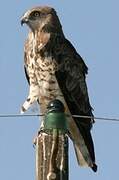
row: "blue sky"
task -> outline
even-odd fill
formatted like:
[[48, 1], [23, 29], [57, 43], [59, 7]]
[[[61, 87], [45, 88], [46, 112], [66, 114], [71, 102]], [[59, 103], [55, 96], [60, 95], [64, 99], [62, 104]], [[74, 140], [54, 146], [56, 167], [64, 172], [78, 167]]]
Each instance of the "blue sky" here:
[[[28, 85], [26, 81], [23, 69], [23, 46], [27, 33], [28, 29], [20, 26], [20, 18], [25, 11], [33, 6], [42, 5], [48, 5], [52, 6], [56, 9], [61, 21], [65, 35], [73, 44], [77, 50], [85, 60], [85, 61], [89, 68], [89, 73], [87, 80], [91, 103], [95, 111], [94, 112], [95, 116], [114, 117], [119, 117], [119, 85], [118, 81], [119, 71], [119, 32], [119, 10], [118, 12], [119, 2], [116, 0], [102, 0], [98, 1], [92, 0], [88, 1], [84, 0], [45, 0], [33, 1], [29, 0], [24, 1], [22, 0], [18, 2], [14, 0], [10, 1], [3, 0], [0, 5], [0, 83], [0, 114], [19, 114], [21, 105], [24, 101], [28, 93]], [[35, 118], [0, 118], [0, 179], [7, 180], [9, 179], [14, 180], [24, 180], [28, 179], [31, 180], [35, 179], [35, 152], [32, 146], [32, 141], [36, 133], [39, 126], [39, 119], [34, 117]], [[80, 168], [77, 164], [71, 142], [70, 144], [70, 179], [107, 180], [118, 179], [119, 175], [118, 165], [119, 157], [118, 153], [119, 151], [119, 144], [118, 140], [119, 134], [119, 123], [114, 122], [102, 121], [97, 120], [92, 131], [92, 133], [95, 144], [96, 157], [98, 166], [98, 171], [95, 175], [89, 168]]]

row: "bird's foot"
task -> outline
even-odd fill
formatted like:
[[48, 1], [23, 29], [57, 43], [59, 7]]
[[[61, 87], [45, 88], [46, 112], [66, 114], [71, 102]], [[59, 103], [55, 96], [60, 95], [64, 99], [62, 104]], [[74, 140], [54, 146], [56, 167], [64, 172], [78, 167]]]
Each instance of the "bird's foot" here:
[[37, 133], [35, 137], [33, 139], [33, 146], [35, 149], [35, 147], [37, 143], [37, 139], [42, 132], [43, 132], [43, 128], [40, 128], [40, 129]]

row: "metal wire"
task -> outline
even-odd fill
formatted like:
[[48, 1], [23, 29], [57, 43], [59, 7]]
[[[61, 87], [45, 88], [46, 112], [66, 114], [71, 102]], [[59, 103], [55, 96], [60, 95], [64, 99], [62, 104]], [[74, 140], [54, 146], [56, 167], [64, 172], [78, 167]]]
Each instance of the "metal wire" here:
[[109, 121], [114, 121], [119, 122], [119, 118], [113, 118], [101, 117], [97, 117], [87, 116], [77, 115], [73, 115], [71, 116], [75, 117], [79, 118], [77, 117], [82, 118], [87, 118], [100, 120]]
[[45, 116], [42, 114], [2, 114], [1, 113], [0, 118], [9, 118], [22, 117], [34, 117]]
[[[21, 117], [19, 118], [26, 117], [35, 117], [44, 116], [44, 114], [2, 114], [1, 113], [0, 118], [10, 118]], [[72, 117], [82, 118], [87, 119], [85, 118], [93, 119], [91, 118], [104, 121], [112, 121], [119, 122], [119, 118], [114, 118], [100, 117], [85, 116], [81, 115], [72, 115]], [[68, 116], [71, 116], [69, 115], [65, 114]]]

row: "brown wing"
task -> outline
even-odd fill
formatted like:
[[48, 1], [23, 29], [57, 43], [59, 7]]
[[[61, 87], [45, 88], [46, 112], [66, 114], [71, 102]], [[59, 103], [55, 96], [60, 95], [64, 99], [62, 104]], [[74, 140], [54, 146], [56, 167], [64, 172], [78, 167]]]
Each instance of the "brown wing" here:
[[28, 84], [30, 84], [29, 77], [25, 66], [24, 65], [24, 70], [25, 74]]
[[[79, 55], [71, 44], [68, 40], [65, 40], [64, 45], [63, 43], [61, 54], [59, 54], [59, 58], [61, 59], [59, 63], [60, 68], [56, 74], [58, 81], [62, 89], [63, 93], [65, 93], [66, 97], [68, 102], [70, 102], [70, 110], [72, 114], [75, 114], [92, 116], [92, 110], [89, 100], [87, 88], [85, 75], [87, 74], [88, 69], [80, 55]], [[92, 123], [92, 122], [89, 118], [88, 120], [89, 124]]]
[[29, 47], [30, 41], [30, 34], [29, 32], [27, 40], [25, 41], [24, 48], [24, 69], [27, 81], [29, 82], [27, 83], [31, 82], [29, 80], [29, 76], [27, 70], [29, 60], [28, 53], [30, 50], [30, 45]]
[[[66, 102], [70, 111], [72, 115], [78, 115], [93, 116], [92, 111], [92, 109], [89, 100], [85, 76], [87, 73], [88, 69], [80, 55], [78, 54], [72, 45], [66, 38], [62, 46], [61, 45], [62, 49], [58, 55], [58, 60], [60, 68], [59, 69], [56, 73], [56, 77], [63, 94]], [[94, 149], [92, 138], [90, 132], [90, 130], [92, 126], [92, 121], [94, 120], [87, 118], [88, 119], [74, 117], [74, 120], [78, 127], [84, 139], [93, 162], [95, 162], [95, 158]], [[95, 172], [97, 169], [96, 167], [92, 167]]]

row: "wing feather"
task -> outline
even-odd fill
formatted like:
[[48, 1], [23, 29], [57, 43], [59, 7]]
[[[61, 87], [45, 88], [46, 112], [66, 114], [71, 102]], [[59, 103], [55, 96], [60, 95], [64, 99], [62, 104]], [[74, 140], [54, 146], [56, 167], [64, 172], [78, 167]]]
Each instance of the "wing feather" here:
[[[62, 46], [61, 55], [59, 52], [59, 57], [58, 61], [60, 65], [59, 69], [56, 73], [56, 77], [63, 94], [66, 102], [72, 115], [74, 114], [79, 115], [92, 116], [93, 118], [92, 108], [89, 101], [88, 92], [86, 82], [86, 76], [88, 69], [83, 60], [81, 56], [77, 53], [75, 49], [69, 41], [65, 39], [65, 41]], [[84, 139], [86, 145], [90, 154], [92, 161], [95, 162], [95, 158], [94, 147], [90, 131], [92, 126], [93, 120], [90, 118], [85, 118], [87, 119], [82, 118], [78, 118], [74, 117], [74, 120], [78, 127]]]

